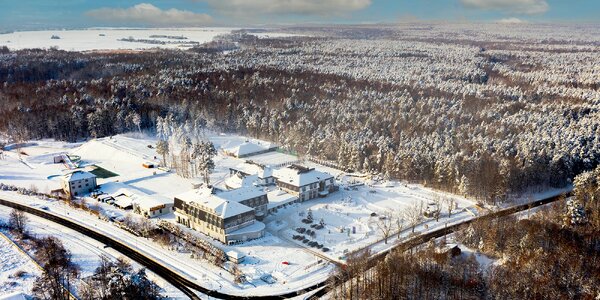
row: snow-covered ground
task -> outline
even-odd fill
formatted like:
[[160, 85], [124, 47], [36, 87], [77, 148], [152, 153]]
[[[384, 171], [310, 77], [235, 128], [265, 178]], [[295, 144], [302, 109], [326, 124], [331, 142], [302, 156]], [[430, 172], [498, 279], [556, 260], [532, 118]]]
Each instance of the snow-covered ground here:
[[[113, 50], [161, 48], [189, 48], [189, 45], [176, 42], [192, 42], [205, 43], [211, 41], [215, 36], [229, 33], [236, 28], [185, 28], [145, 29], [123, 28], [93, 28], [95, 29], [67, 30], [23, 31], [4, 34], [0, 34], [0, 46], [6, 46], [11, 49], [42, 48], [56, 47], [61, 50], [74, 51], [107, 50]], [[153, 44], [137, 42], [120, 41], [120, 39], [127, 39], [132, 38], [137, 40], [141, 39], [156, 40], [168, 42], [167, 44]], [[170, 39], [159, 37], [150, 37], [155, 35], [160, 36], [182, 36], [188, 39]], [[56, 36], [60, 39], [52, 39], [51, 36]]]
[[[15, 50], [34, 48], [48, 49], [54, 47], [62, 50], [73, 51], [116, 50], [140, 50], [156, 48], [181, 49], [186, 49], [192, 46], [191, 42], [202, 44], [213, 40], [215, 36], [226, 34], [240, 28], [226, 28], [209, 27], [205, 28], [158, 28], [154, 29], [132, 28], [96, 28], [72, 30], [19, 31], [0, 35], [0, 46], [6, 46], [10, 49]], [[260, 38], [296, 36], [288, 33], [266, 32], [264, 33], [252, 33]], [[147, 43], [136, 41], [121, 41], [130, 38], [137, 40], [150, 40], [164, 42], [166, 44], [152, 43]], [[174, 37], [185, 37], [185, 39], [168, 38], [165, 36]], [[58, 37], [53, 40], [53, 36]]]
[[35, 263], [26, 254], [22, 252], [2, 233], [0, 233], [0, 296], [10, 294], [16, 292], [21, 292], [25, 294], [30, 294], [32, 288], [37, 276], [41, 275], [41, 272]]
[[[383, 237], [383, 233], [378, 226], [379, 216], [386, 214], [391, 218], [402, 217], [403, 212], [422, 202], [425, 207], [434, 196], [447, 197], [454, 199], [456, 206], [451, 217], [447, 216], [447, 210], [444, 206], [439, 222], [434, 219], [424, 219], [422, 224], [415, 227], [415, 232], [421, 232], [438, 228], [475, 217], [477, 212], [472, 201], [457, 196], [435, 192], [418, 185], [401, 184], [397, 182], [388, 183], [384, 185], [362, 186], [348, 188], [345, 180], [341, 182], [342, 187], [339, 192], [331, 194], [326, 198], [312, 200], [283, 209], [267, 218], [268, 225], [267, 229], [289, 240], [293, 240], [293, 235], [300, 235], [295, 229], [299, 227], [316, 231], [316, 236], [308, 239], [317, 242], [331, 250], [323, 254], [334, 260], [343, 261], [343, 257], [348, 253], [370, 246], [371, 250], [375, 252], [381, 251], [393, 245], [397, 238], [397, 234], [393, 235], [386, 245], [384, 241], [378, 243]], [[307, 215], [310, 209], [316, 224], [323, 218], [325, 228], [316, 230], [301, 222]], [[411, 232], [405, 220], [400, 238], [406, 238]], [[286, 222], [285, 226], [276, 227], [278, 221]], [[392, 220], [392, 231], [397, 232], [395, 222]], [[301, 241], [293, 241], [297, 244], [307, 248]], [[465, 208], [471, 208], [468, 212]], [[371, 216], [374, 212], [377, 216]]]

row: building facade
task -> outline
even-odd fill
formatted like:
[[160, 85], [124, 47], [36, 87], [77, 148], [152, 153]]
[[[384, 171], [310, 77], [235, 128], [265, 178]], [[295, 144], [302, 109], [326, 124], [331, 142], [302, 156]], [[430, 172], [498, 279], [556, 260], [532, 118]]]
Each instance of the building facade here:
[[174, 204], [172, 199], [164, 196], [154, 194], [142, 197], [133, 201], [133, 208], [134, 212], [138, 213], [148, 218], [159, 216], [172, 212]]
[[174, 202], [174, 209], [177, 222], [201, 232], [226, 244], [259, 238], [264, 235], [264, 224], [256, 220], [259, 211], [264, 215], [267, 209], [266, 201], [266, 193], [241, 189], [217, 193], [213, 188], [202, 188], [204, 189], [193, 190], [175, 197]]
[[79, 170], [67, 174], [62, 177], [61, 184], [63, 190], [68, 197], [74, 197], [81, 196], [87, 193], [91, 193], [97, 186], [96, 177], [94, 174], [84, 171]]
[[300, 202], [319, 197], [324, 197], [336, 190], [335, 182], [335, 178], [331, 175], [327, 173], [318, 171], [313, 168], [309, 168], [298, 165], [290, 165], [290, 166], [273, 171], [276, 179], [276, 185], [286, 192], [298, 197]]

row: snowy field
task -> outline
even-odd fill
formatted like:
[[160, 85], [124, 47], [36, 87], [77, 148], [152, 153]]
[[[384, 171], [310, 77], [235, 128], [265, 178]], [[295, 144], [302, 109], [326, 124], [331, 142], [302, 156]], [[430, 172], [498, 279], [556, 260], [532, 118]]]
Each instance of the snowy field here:
[[[212, 41], [214, 37], [229, 33], [240, 28], [218, 28], [208, 27], [206, 28], [159, 28], [155, 29], [129, 28], [95, 28], [76, 30], [59, 30], [23, 31], [0, 34], [0, 46], [6, 46], [12, 50], [35, 48], [47, 49], [54, 47], [62, 50], [71, 51], [116, 50], [140, 50], [156, 48], [181, 49], [190, 48], [194, 43], [201, 44]], [[261, 38], [295, 36], [294, 34], [272, 32], [252, 33]], [[140, 42], [139, 40], [152, 40], [153, 43]], [[125, 41], [121, 39], [132, 39], [137, 41]], [[174, 38], [172, 37], [182, 37], [186, 38]]]
[[[188, 28], [166, 29], [132, 29], [110, 28], [98, 28], [94, 29], [70, 30], [24, 31], [5, 34], [0, 34], [0, 46], [6, 46], [10, 49], [17, 50], [31, 48], [45, 48], [56, 47], [61, 50], [74, 51], [109, 50], [139, 50], [155, 48], [167, 48], [172, 49], [189, 48], [191, 44], [185, 44], [190, 42], [205, 43], [211, 41], [215, 36], [229, 33], [236, 28]], [[129, 38], [161, 41], [167, 44], [154, 44], [138, 42], [120, 41], [122, 39], [129, 39]], [[188, 39], [171, 39], [163, 37], [150, 37], [153, 36], [182, 36]], [[52, 39], [52, 36], [56, 36], [60, 39]]]
[[22, 292], [25, 294], [30, 294], [34, 282], [37, 276], [41, 275], [41, 272], [34, 262], [25, 254], [17, 249], [12, 242], [10, 242], [4, 234], [0, 232], [0, 296], [17, 292]]

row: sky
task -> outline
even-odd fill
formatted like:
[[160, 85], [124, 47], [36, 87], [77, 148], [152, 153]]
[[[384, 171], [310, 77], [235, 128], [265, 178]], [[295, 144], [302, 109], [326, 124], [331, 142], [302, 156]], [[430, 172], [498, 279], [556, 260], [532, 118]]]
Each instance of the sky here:
[[232, 26], [292, 24], [345, 24], [446, 21], [451, 22], [472, 22], [591, 23], [600, 23], [600, 0], [137, 0], [106, 0], [100, 1], [84, 0], [0, 0], [0, 31], [51, 28], [78, 28], [102, 26], [163, 27]]

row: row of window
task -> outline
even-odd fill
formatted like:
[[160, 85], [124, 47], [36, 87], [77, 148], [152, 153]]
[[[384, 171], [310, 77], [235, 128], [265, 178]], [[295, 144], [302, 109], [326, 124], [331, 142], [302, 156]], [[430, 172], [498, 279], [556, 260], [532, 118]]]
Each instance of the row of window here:
[[[72, 189], [76, 188], [74, 184], [72, 184], [71, 187]], [[89, 187], [89, 184], [87, 183], [86, 182], [85, 187]], [[77, 188], [82, 188], [82, 185], [78, 185]]]

